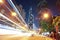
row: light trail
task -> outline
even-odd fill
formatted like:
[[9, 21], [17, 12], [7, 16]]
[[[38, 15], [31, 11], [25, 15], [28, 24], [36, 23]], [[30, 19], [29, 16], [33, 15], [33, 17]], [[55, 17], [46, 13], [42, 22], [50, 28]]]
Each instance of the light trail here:
[[15, 16], [18, 20], [20, 23], [20, 24], [24, 25], [20, 19], [16, 16]]
[[[23, 22], [16, 16], [15, 16], [18, 20], [20, 23], [20, 24], [25, 25], [27, 24], [23, 24]], [[11, 9], [6, 5], [4, 4], [5, 7], [12, 13]]]
[[[22, 26], [17, 23], [13, 21], [7, 17], [0, 13], [0, 15], [7, 19], [9, 21], [21, 28], [26, 29], [24, 27], [20, 27]], [[6, 7], [8, 6], [4, 4], [4, 5], [11, 13], [11, 9], [10, 11], [9, 7]], [[16, 18], [22, 23], [19, 19], [18, 17]]]
[[20, 14], [18, 10], [15, 6], [13, 2], [11, 1], [13, 0], [7, 0], [11, 6], [12, 6], [16, 13], [18, 13], [19, 17], [20, 17], [24, 24], [26, 24], [26, 23]]
[[5, 7], [11, 12], [10, 8], [6, 5], [4, 4]]
[[1, 21], [13, 27], [16, 25], [12, 26], [14, 25], [7, 22], [5, 20], [1, 20], [0, 18], [0, 22]]
[[15, 24], [17, 24], [5, 16], [1, 13], [0, 12], [0, 16], [1, 16], [11, 22]]
[[21, 36], [31, 36], [33, 34], [31, 33], [27, 33], [29, 32], [25, 33], [21, 32], [22, 31], [12, 30], [4, 29], [0, 28], [0, 35], [9, 35], [7, 34], [11, 35], [14, 34], [12, 35]]
[[14, 22], [2, 14], [0, 12], [0, 16], [1, 16], [14, 24], [18, 26], [16, 27], [19, 27], [23, 29], [28, 30], [26, 29], [23, 27], [22, 27], [18, 24]]
[[[12, 13], [11, 9], [8, 7], [6, 7], [8, 6], [4, 4], [7, 9]], [[17, 16], [13, 16], [15, 17], [21, 22], [20, 20]]]

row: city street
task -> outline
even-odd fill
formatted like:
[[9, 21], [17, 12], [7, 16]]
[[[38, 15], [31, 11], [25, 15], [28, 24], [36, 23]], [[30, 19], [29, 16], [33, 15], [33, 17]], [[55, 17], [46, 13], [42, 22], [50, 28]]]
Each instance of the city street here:
[[31, 37], [24, 36], [24, 37], [17, 35], [0, 35], [0, 40], [53, 40], [51, 38], [38, 36], [29, 36]]
[[0, 40], [60, 40], [60, 0], [0, 0]]
[[18, 35], [0, 35], [0, 40], [28, 40], [28, 38], [26, 37], [22, 37]]
[[36, 39], [41, 40], [53, 40], [51, 38], [44, 36], [36, 34], [32, 31], [33, 32], [28, 32], [24, 30], [20, 30], [14, 29], [10, 27], [5, 26], [5, 28], [2, 28], [1, 24], [0, 27], [1, 25], [0, 30], [0, 40], [38, 40]]

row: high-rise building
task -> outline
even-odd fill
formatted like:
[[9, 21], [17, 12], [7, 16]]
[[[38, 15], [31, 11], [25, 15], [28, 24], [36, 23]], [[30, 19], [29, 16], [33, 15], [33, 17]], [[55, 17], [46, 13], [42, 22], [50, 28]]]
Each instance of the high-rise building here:
[[37, 10], [39, 21], [41, 19], [41, 15], [42, 13], [41, 12], [45, 10], [47, 7], [47, 2], [45, 0], [41, 0], [38, 4], [37, 6]]
[[48, 7], [47, 2], [46, 0], [41, 0], [38, 4], [37, 6], [38, 12], [43, 9], [47, 8]]
[[29, 11], [29, 16], [28, 21], [29, 29], [32, 30], [33, 30], [33, 29], [34, 17], [32, 13], [32, 8], [30, 8]]
[[24, 20], [25, 20], [25, 14], [26, 14], [25, 10], [24, 10], [22, 5], [20, 4], [21, 5], [16, 5], [17, 8]]
[[25, 10], [24, 10], [22, 5], [20, 4], [18, 5], [15, 0], [12, 0], [19, 12], [25, 21], [26, 16], [25, 18], [26, 14]]

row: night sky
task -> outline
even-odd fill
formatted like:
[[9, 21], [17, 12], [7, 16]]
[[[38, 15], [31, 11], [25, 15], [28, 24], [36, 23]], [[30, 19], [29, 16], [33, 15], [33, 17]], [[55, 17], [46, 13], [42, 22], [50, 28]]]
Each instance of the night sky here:
[[[37, 4], [40, 3], [38, 2], [42, 0], [16, 0], [17, 5], [21, 4], [26, 12], [27, 16], [26, 14], [26, 19], [28, 16], [28, 12], [30, 11], [28, 11], [31, 6], [33, 9], [33, 14], [35, 18], [33, 19], [36, 19], [37, 15], [36, 8], [37, 10]], [[56, 5], [56, 1], [58, 0], [46, 0], [48, 5], [48, 7], [51, 11], [53, 15], [59, 15], [57, 14]], [[38, 24], [37, 20], [35, 20], [35, 24]]]

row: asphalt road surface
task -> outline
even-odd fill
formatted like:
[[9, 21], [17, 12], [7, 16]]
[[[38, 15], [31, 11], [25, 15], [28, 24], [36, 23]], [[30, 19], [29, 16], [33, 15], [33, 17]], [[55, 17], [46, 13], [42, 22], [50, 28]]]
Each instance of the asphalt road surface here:
[[23, 36], [17, 35], [13, 35], [9, 34], [11, 35], [0, 35], [0, 40], [54, 40], [52, 39], [47, 37], [37, 36], [31, 36], [27, 37], [29, 36]]

